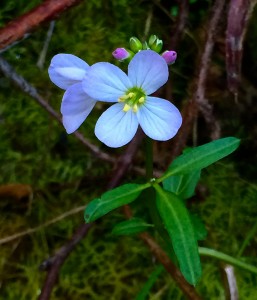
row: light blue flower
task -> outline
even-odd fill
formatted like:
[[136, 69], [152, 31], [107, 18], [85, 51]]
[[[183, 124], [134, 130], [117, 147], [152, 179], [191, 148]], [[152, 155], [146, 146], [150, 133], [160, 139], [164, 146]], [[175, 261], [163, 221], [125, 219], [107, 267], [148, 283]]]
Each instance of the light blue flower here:
[[96, 124], [95, 131], [96, 137], [109, 147], [120, 147], [131, 141], [140, 125], [146, 135], [155, 140], [165, 141], [175, 136], [182, 123], [182, 118], [180, 113], [176, 107], [167, 100], [156, 97], [148, 96], [165, 84], [168, 79], [168, 69], [166, 61], [159, 55], [151, 50], [142, 50], [135, 55], [128, 65], [128, 76], [119, 68], [109, 63], [101, 62], [94, 64], [86, 73], [82, 83], [85, 92], [92, 98], [107, 102], [118, 102], [109, 108], [101, 115]]
[[71, 133], [78, 129], [87, 117], [93, 108], [97, 100], [92, 99], [89, 95], [87, 95], [82, 87], [82, 81], [86, 73], [90, 67], [86, 62], [75, 56], [70, 54], [59, 54], [54, 56], [52, 60], [48, 71], [51, 81], [55, 84], [62, 89], [66, 90], [63, 97], [61, 106], [62, 120], [67, 133]]

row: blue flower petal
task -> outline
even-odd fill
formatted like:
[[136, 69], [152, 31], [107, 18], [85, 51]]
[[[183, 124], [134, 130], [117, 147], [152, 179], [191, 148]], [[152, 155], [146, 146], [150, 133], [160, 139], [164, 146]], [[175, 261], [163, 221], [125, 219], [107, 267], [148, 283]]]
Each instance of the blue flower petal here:
[[61, 112], [63, 116], [63, 124], [68, 134], [69, 134], [77, 130], [87, 117], [92, 110], [95, 104], [96, 104], [96, 100], [93, 99], [86, 94], [82, 88], [82, 83], [77, 83], [68, 88], [64, 94], [61, 106]]
[[81, 59], [73, 55], [69, 54], [57, 54], [52, 58], [50, 66], [48, 70], [49, 75], [52, 82], [62, 89], [66, 89], [70, 86], [76, 83], [81, 81], [84, 77], [86, 72], [89, 67], [89, 65]]
[[62, 119], [63, 125], [67, 133], [70, 134], [77, 130], [85, 120], [86, 118], [84, 114], [82, 113], [75, 116], [68, 115], [68, 116], [65, 115], [64, 114]]
[[164, 141], [168, 140], [175, 136], [182, 123], [182, 119], [181, 115], [179, 111], [173, 104], [166, 100], [160, 98], [154, 97], [147, 97], [145, 104], [140, 107], [137, 113], [139, 123], [146, 135], [155, 140]]
[[134, 86], [141, 87], [145, 91], [147, 95], [151, 94], [166, 83], [169, 75], [167, 63], [160, 55], [155, 52], [151, 50], [142, 50], [136, 54], [129, 64], [128, 69], [128, 76]]
[[100, 62], [95, 64], [91, 66], [85, 77], [83, 81], [83, 87], [86, 93], [90, 95], [91, 97], [102, 101], [111, 102], [117, 102], [118, 98], [123, 95], [128, 88], [133, 86], [132, 85], [128, 77], [122, 70], [115, 66], [109, 63], [104, 62]]
[[123, 110], [124, 104], [118, 103], [113, 105], [109, 108], [101, 115], [96, 124], [95, 130], [95, 134], [99, 140], [108, 146], [115, 148], [123, 146], [129, 142], [134, 136], [136, 132], [138, 127], [138, 123], [136, 115], [132, 110], [125, 112]]

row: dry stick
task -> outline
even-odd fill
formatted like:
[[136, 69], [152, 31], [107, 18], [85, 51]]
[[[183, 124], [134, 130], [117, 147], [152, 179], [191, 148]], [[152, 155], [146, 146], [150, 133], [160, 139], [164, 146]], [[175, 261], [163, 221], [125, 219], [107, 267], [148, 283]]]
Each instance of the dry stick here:
[[197, 76], [197, 84], [195, 92], [191, 100], [187, 102], [186, 106], [184, 108], [182, 113], [183, 117], [183, 123], [181, 128], [176, 136], [173, 141], [173, 148], [171, 154], [171, 158], [174, 159], [178, 155], [179, 155], [184, 148], [186, 144], [187, 138], [192, 128], [193, 123], [197, 116], [199, 109], [203, 114], [207, 123], [212, 125], [215, 127], [212, 134], [213, 139], [218, 137], [220, 133], [219, 125], [218, 127], [212, 113], [212, 109], [205, 97], [205, 89], [206, 81], [210, 63], [210, 58], [213, 50], [215, 33], [224, 8], [225, 0], [216, 0], [216, 1], [213, 7], [213, 11], [212, 16], [210, 20], [208, 31], [207, 39], [205, 45], [200, 61], [200, 67]]
[[87, 234], [90, 228], [92, 227], [93, 223], [89, 224], [85, 224], [81, 225], [78, 229], [73, 235], [71, 239], [62, 247], [61, 247], [55, 255], [41, 265], [41, 269], [49, 269], [48, 275], [47, 275], [44, 286], [38, 299], [41, 300], [46, 300], [50, 299], [50, 296], [53, 288], [57, 280], [60, 268], [66, 259], [75, 247]]
[[83, 206], [77, 207], [70, 210], [54, 218], [36, 227], [32, 228], [30, 228], [21, 232], [16, 233], [12, 235], [8, 236], [5, 237], [0, 239], [0, 245], [10, 242], [14, 240], [22, 237], [26, 235], [32, 234], [44, 228], [62, 220], [65, 218], [74, 214], [76, 214], [84, 210], [86, 206], [84, 204]]
[[243, 50], [243, 43], [245, 36], [248, 24], [253, 11], [253, 9], [257, 2], [257, 0], [231, 0], [230, 3], [228, 14], [227, 28], [226, 35], [226, 63], [228, 88], [234, 94], [237, 100], [237, 96], [238, 86], [240, 81], [241, 71], [241, 65]]
[[[62, 125], [62, 120], [60, 115], [52, 108], [42, 96], [38, 94], [37, 90], [24, 79], [23, 77], [16, 73], [14, 69], [10, 65], [7, 61], [0, 57], [0, 69], [7, 78], [8, 78], [24, 92], [29, 95], [35, 100], [53, 117]], [[102, 151], [96, 146], [91, 143], [86, 139], [85, 139], [83, 135], [77, 131], [73, 135], [82, 142], [82, 144], [88, 148], [95, 156], [102, 160], [113, 163], [116, 161], [115, 158]]]
[[217, 28], [221, 18], [224, 6], [226, 1], [224, 0], [216, 0], [216, 1], [213, 7], [213, 14], [209, 24], [207, 38], [204, 49], [203, 54], [201, 58], [200, 65], [200, 69], [197, 79], [198, 77], [197, 87], [193, 99], [197, 104], [199, 109], [202, 113], [204, 117], [207, 124], [209, 124], [212, 129], [212, 139], [217, 139], [220, 135], [220, 128], [213, 115], [212, 106], [208, 102], [208, 101], [205, 97], [205, 90], [207, 77], [210, 64], [210, 60], [213, 50]]
[[189, 0], [182, 0], [180, 1], [179, 2], [179, 11], [178, 16], [174, 30], [172, 30], [171, 38], [169, 47], [173, 50], [176, 50], [180, 40], [182, 39], [185, 28], [186, 22], [188, 17], [189, 9]]
[[43, 66], [44, 66], [47, 53], [48, 49], [53, 33], [55, 25], [55, 21], [51, 21], [46, 36], [42, 50], [39, 56], [39, 58], [37, 62], [37, 65], [40, 70], [43, 70]]
[[40, 5], [30, 11], [7, 24], [4, 28], [0, 29], [0, 49], [4, 48], [18, 40], [23, 38], [27, 33], [32, 31], [39, 26], [44, 22], [52, 20], [57, 16], [64, 11], [77, 4], [81, 2], [81, 0], [46, 0]]
[[234, 267], [231, 265], [227, 265], [222, 266], [221, 270], [222, 272], [225, 289], [226, 299], [233, 300], [237, 300], [239, 299], [239, 295], [238, 291], [237, 282], [234, 270]]

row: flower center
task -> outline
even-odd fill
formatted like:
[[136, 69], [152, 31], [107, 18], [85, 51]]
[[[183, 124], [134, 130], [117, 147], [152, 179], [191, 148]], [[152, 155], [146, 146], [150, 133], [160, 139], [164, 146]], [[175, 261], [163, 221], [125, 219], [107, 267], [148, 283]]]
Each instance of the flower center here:
[[133, 87], [133, 88], [127, 90], [126, 92], [123, 96], [119, 97], [118, 102], [123, 102], [124, 104], [123, 111], [126, 112], [130, 110], [131, 108], [135, 113], [137, 112], [139, 107], [144, 103], [146, 99], [146, 95], [144, 91], [141, 89], [137, 87]]

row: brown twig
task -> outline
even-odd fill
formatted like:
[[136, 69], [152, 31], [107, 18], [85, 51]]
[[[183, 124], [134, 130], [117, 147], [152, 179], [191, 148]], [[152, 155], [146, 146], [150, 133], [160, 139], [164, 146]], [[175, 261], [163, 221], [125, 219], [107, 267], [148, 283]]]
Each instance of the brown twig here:
[[0, 245], [11, 242], [24, 236], [32, 234], [46, 227], [54, 224], [74, 214], [76, 214], [84, 210], [86, 206], [84, 204], [83, 206], [77, 207], [65, 212], [58, 216], [53, 219], [49, 220], [42, 224], [33, 228], [30, 228], [21, 232], [16, 233], [12, 235], [10, 235], [0, 239]]
[[75, 247], [87, 234], [90, 228], [92, 227], [93, 223], [91, 224], [85, 224], [81, 225], [71, 238], [64, 246], [60, 248], [56, 254], [52, 257], [44, 262], [40, 267], [42, 269], [48, 269], [49, 271], [45, 281], [44, 286], [38, 299], [41, 300], [46, 300], [50, 299], [50, 296], [53, 288], [57, 280], [60, 268], [63, 264], [66, 259]]
[[39, 26], [44, 22], [52, 20], [58, 15], [69, 8], [81, 2], [83, 0], [46, 0], [40, 5], [30, 11], [7, 24], [4, 28], [0, 29], [0, 49], [4, 48], [18, 40], [23, 38], [26, 34], [32, 31]]
[[196, 291], [194, 287], [189, 284], [185, 279], [182, 274], [179, 270], [173, 263], [168, 256], [155, 241], [150, 235], [146, 233], [141, 233], [140, 237], [145, 243], [149, 248], [152, 253], [156, 258], [163, 266], [180, 288], [181, 290], [188, 299], [193, 300], [201, 300], [201, 298]]
[[226, 40], [226, 59], [227, 77], [228, 87], [231, 92], [237, 97], [238, 85], [240, 81], [241, 69], [241, 65], [243, 50], [243, 43], [245, 36], [247, 28], [253, 9], [257, 2], [257, 0], [231, 0], [229, 8], [227, 25]]
[[175, 28], [172, 32], [169, 48], [173, 50], [176, 50], [177, 46], [179, 43], [179, 42], [183, 36], [185, 29], [186, 22], [188, 17], [189, 9], [189, 1], [187, 0], [180, 0], [182, 1], [178, 1], [179, 9], [178, 17], [177, 18]]
[[217, 31], [218, 25], [220, 21], [226, 0], [216, 0], [216, 1], [213, 7], [213, 14], [208, 27], [208, 31], [207, 38], [204, 49], [202, 57], [201, 57], [199, 73], [197, 77], [198, 78], [197, 87], [193, 99], [197, 104], [199, 109], [203, 115], [207, 124], [212, 128], [212, 139], [217, 139], [220, 135], [220, 129], [213, 115], [212, 106], [208, 102], [205, 96], [206, 81], [207, 79], [211, 56], [212, 54], [215, 41], [215, 35]]
[[173, 149], [171, 155], [172, 160], [181, 153], [182, 149], [185, 147], [188, 136], [193, 127], [193, 123], [196, 119], [199, 111], [201, 111], [204, 117], [206, 122], [212, 127], [212, 139], [218, 138], [220, 134], [220, 129], [213, 115], [212, 108], [208, 102], [205, 96], [205, 90], [207, 77], [210, 64], [210, 60], [213, 50], [215, 35], [223, 10], [225, 4], [225, 0], [216, 0], [212, 12], [212, 16], [209, 23], [207, 37], [203, 52], [200, 58], [200, 65], [197, 76], [195, 92], [194, 92], [191, 100], [187, 102], [182, 112], [183, 116], [183, 122], [182, 126], [177, 135], [173, 141]]

